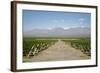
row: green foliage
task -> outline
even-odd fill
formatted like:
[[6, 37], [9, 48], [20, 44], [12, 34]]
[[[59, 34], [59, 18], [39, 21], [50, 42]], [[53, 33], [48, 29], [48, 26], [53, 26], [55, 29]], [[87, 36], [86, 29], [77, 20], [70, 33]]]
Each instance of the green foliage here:
[[33, 55], [38, 53], [43, 50], [46, 49], [57, 41], [58, 40], [47, 40], [39, 39], [41, 40], [30, 38], [24, 38], [23, 41], [23, 54], [24, 56], [28, 55], [28, 54], [32, 47], [33, 47], [32, 52], [35, 52]]
[[82, 51], [84, 53], [89, 56], [91, 56], [91, 42], [89, 38], [85, 38], [87, 39], [83, 39], [71, 40], [62, 40], [65, 42], [70, 42], [71, 46]]

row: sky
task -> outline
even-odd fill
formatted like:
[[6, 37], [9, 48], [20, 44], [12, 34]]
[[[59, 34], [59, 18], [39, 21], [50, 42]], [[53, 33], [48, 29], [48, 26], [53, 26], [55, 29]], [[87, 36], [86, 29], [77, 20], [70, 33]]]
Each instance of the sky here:
[[78, 12], [62, 12], [56, 11], [58, 12], [54, 11], [43, 11], [29, 10], [23, 10], [23, 11], [22, 15], [23, 13], [22, 19], [23, 21], [22, 22], [24, 31], [29, 31], [33, 29], [50, 29], [60, 27], [66, 29], [77, 27], [90, 27], [91, 21], [91, 14], [89, 13], [84, 13], [80, 12], [82, 13]]

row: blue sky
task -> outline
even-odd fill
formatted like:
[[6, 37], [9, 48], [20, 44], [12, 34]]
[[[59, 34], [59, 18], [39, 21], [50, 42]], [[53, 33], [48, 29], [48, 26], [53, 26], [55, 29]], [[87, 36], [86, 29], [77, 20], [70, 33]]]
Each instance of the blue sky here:
[[65, 29], [77, 27], [90, 27], [91, 21], [91, 14], [90, 13], [86, 13], [72, 12], [63, 12], [49, 11], [42, 11], [28, 10], [23, 10], [23, 17], [22, 15], [23, 19], [23, 27], [24, 31], [30, 31], [30, 30], [38, 28], [39, 29], [50, 29], [60, 27]]

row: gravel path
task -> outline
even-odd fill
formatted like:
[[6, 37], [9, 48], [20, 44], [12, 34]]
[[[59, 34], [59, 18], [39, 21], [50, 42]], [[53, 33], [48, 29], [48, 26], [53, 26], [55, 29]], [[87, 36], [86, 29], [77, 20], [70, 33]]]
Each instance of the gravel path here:
[[46, 61], [55, 61], [68, 60], [79, 60], [86, 59], [90, 59], [90, 57], [89, 57], [84, 54], [79, 50], [76, 49], [72, 47], [68, 44], [67, 44], [64, 42], [60, 40], [57, 41], [59, 42], [57, 42], [53, 45], [51, 46], [47, 49], [41, 52], [37, 55], [31, 58], [32, 59], [27, 59], [27, 62], [33, 62]]

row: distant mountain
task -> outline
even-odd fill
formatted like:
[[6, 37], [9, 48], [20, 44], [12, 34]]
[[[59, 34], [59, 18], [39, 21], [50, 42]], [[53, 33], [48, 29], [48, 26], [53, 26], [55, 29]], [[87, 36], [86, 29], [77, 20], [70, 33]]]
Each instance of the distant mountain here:
[[24, 37], [89, 37], [90, 35], [90, 28], [88, 27], [79, 27], [66, 29], [58, 27], [59, 28], [47, 29], [34, 29], [30, 31], [24, 32], [22, 33], [24, 33]]

